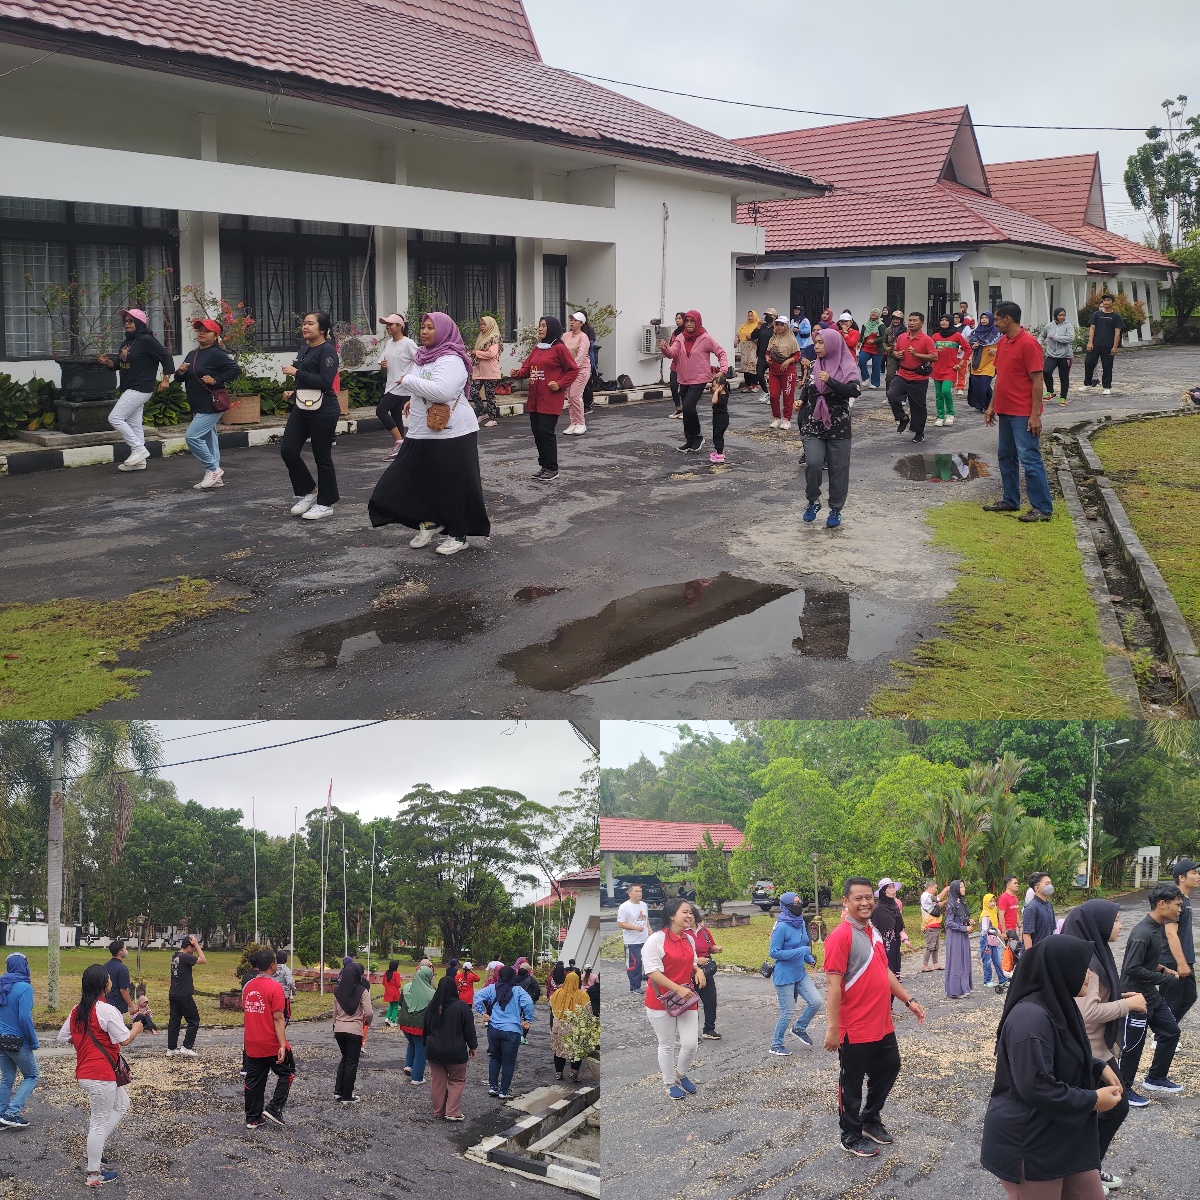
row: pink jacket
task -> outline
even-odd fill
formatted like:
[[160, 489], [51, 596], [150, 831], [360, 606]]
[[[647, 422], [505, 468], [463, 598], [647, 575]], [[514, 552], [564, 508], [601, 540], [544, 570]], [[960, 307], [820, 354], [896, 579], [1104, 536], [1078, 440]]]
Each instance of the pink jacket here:
[[716, 356], [722, 374], [726, 372], [729, 364], [726, 352], [707, 331], [697, 339], [688, 354], [683, 333], [677, 336], [669, 344], [666, 356], [672, 360], [679, 384], [684, 386], [709, 383], [712, 377], [712, 368], [710, 364], [710, 355]]
[[500, 345], [494, 342], [483, 349], [476, 352], [477, 356], [472, 373], [472, 378], [478, 380], [498, 380], [502, 377], [499, 364]]

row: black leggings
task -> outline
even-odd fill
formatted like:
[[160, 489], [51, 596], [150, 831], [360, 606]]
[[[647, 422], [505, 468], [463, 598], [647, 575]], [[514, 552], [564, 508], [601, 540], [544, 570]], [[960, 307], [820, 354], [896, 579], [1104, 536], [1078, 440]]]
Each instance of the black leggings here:
[[[289, 415], [280, 447], [281, 456], [288, 468], [294, 495], [298, 497], [310, 495], [315, 486], [318, 504], [329, 507], [340, 499], [331, 453], [340, 412], [335, 405], [329, 413], [322, 410], [310, 414], [294, 407]], [[311, 472], [300, 455], [306, 441], [311, 441], [313, 457], [318, 471], [315, 485]]]
[[672, 370], [670, 373], [669, 384], [671, 395], [674, 402], [676, 412], [681, 411], [680, 388], [676, 371]]
[[[567, 1063], [567, 1059], [554, 1054], [554, 1065], [556, 1073], [562, 1074]], [[570, 1063], [572, 1071], [577, 1073], [580, 1067], [581, 1059]]]
[[1070, 358], [1058, 358], [1047, 356], [1044, 360], [1044, 368], [1043, 373], [1045, 389], [1047, 393], [1054, 391], [1054, 374], [1057, 369], [1060, 386], [1058, 394], [1064, 399], [1068, 397], [1070, 372]]
[[538, 462], [544, 470], [558, 471], [557, 444], [555, 431], [559, 414], [534, 412], [529, 412], [531, 429], [538, 452]]
[[353, 1098], [361, 1052], [363, 1039], [361, 1034], [336, 1032], [334, 1036], [341, 1052], [341, 1057], [337, 1070], [335, 1082], [335, 1092], [340, 1099], [348, 1099]]
[[680, 386], [680, 401], [683, 413], [683, 425], [686, 442], [690, 446], [699, 444], [702, 440], [700, 419], [697, 412], [698, 403], [706, 388], [707, 384], [692, 384]]
[[386, 393], [381, 399], [376, 409], [376, 414], [386, 429], [393, 432], [399, 430], [403, 436], [403, 407], [409, 398], [398, 394]]
[[718, 453], [723, 453], [724, 447], [724, 436], [729, 424], [729, 394], [726, 390], [720, 400], [712, 406], [712, 435], [714, 450]]

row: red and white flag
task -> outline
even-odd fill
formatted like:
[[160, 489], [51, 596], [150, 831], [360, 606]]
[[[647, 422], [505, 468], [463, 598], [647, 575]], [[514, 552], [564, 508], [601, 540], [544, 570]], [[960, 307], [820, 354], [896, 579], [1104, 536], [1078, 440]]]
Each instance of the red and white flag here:
[[326, 817], [327, 823], [331, 818], [332, 783], [332, 778], [330, 781], [327, 797], [327, 802]]

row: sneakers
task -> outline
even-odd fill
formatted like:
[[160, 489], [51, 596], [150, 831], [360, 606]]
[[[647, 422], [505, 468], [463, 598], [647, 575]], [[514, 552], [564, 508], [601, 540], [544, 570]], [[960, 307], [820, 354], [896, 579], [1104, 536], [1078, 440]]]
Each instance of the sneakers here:
[[1049, 391], [1044, 394], [1044, 400], [1053, 400], [1057, 398], [1057, 394], [1053, 391]]
[[1182, 1086], [1169, 1078], [1157, 1079], [1153, 1079], [1146, 1077], [1143, 1081], [1143, 1086], [1146, 1090], [1173, 1093], [1178, 1093], [1183, 1091]]
[[1151, 1102], [1148, 1098], [1139, 1093], [1131, 1087], [1126, 1090], [1126, 1098], [1131, 1108], [1139, 1108], [1148, 1106]]
[[1016, 512], [1020, 511], [1020, 505], [1010, 505], [1002, 500], [988, 504], [983, 505], [983, 511], [995, 513], [1000, 512]]
[[498, 1098], [505, 1101], [513, 1099], [514, 1097], [512, 1093], [500, 1092], [498, 1094]]
[[915, 443], [922, 443], [924, 440], [923, 434], [918, 434], [913, 437], [912, 441]]
[[718, 464], [725, 462], [725, 457], [723, 453], [714, 451], [715, 452], [710, 453], [709, 459], [711, 463]]
[[1110, 395], [1112, 390], [1111, 388], [1102, 388], [1102, 395]]
[[819, 501], [810, 501], [803, 514], [803, 520], [807, 523], [811, 523], [815, 522], [817, 514], [822, 506]]
[[683, 1100], [686, 1095], [685, 1091], [677, 1084], [676, 1084], [665, 1090], [668, 1097], [674, 1100]]
[[394, 443], [387, 455], [387, 459], [393, 459], [397, 457], [403, 444], [403, 439]]
[[676, 447], [677, 452], [682, 453], [687, 453], [690, 449], [690, 444], [685, 442], [684, 444]]
[[12, 1128], [27, 1128], [31, 1123], [21, 1115], [15, 1116], [6, 1116], [0, 1117], [0, 1125]]
[[245, 1126], [248, 1129], [257, 1129], [262, 1127], [266, 1123], [263, 1117], [261, 1116], [246, 1121]]
[[790, 1056], [791, 1052], [787, 1048], [779, 1047], [779, 1048], [772, 1046], [769, 1051], [770, 1054], [778, 1056]]
[[875, 1143], [882, 1145], [892, 1144], [894, 1139], [879, 1120], [863, 1123], [863, 1135]]
[[773, 429], [781, 429], [785, 427], [784, 422], [780, 419], [773, 419], [770, 423], [770, 427]]
[[873, 1157], [879, 1154], [878, 1148], [862, 1136], [850, 1137], [843, 1136], [840, 1141], [843, 1150], [852, 1155], [865, 1158]]
[[419, 528], [415, 536], [411, 539], [409, 544], [411, 548], [422, 548], [428, 544], [436, 534], [442, 531], [444, 526], [422, 523]]
[[701, 1036], [705, 1040], [721, 1040], [722, 1035], [714, 1030], [712, 1031], [704, 1031]]
[[908, 429], [910, 422], [910, 418], [906, 415], [900, 418], [898, 425], [897, 432], [903, 434]]
[[146, 469], [146, 463], [150, 456], [149, 452], [144, 446], [131, 451], [123, 463], [118, 464], [118, 470], [127, 472]]
[[938, 417], [934, 423], [936, 427], [940, 427], [944, 426], [945, 422], [944, 418]]
[[89, 1174], [86, 1183], [86, 1187], [98, 1187], [116, 1180], [118, 1176], [116, 1171], [102, 1171], [96, 1174]]
[[264, 1109], [262, 1116], [268, 1121], [276, 1125], [281, 1126], [285, 1124], [282, 1113], [269, 1109]]
[[294, 516], [302, 516], [312, 507], [316, 504], [317, 494], [315, 491], [309, 495], [296, 497], [296, 501], [290, 509], [290, 514]]
[[193, 486], [193, 490], [205, 490], [223, 486], [223, 471], [219, 467], [216, 471], [206, 470], [201, 480]]
[[460, 1122], [465, 1120], [465, 1116], [459, 1115], [457, 1116], [447, 1116], [443, 1119], [450, 1121], [455, 1122]]
[[954, 414], [949, 414], [945, 419], [945, 426], [953, 426], [955, 419]]
[[423, 1078], [419, 1080], [417, 1079], [410, 1079], [409, 1082], [411, 1086], [419, 1087], [424, 1085], [429, 1081]]
[[549, 482], [557, 480], [560, 474], [558, 470], [543, 469], [535, 478], [539, 481], [544, 482]]
[[793, 1028], [791, 1031], [805, 1046], [810, 1048], [814, 1045], [813, 1040], [804, 1030]]
[[497, 1088], [489, 1087], [488, 1091], [488, 1095], [494, 1098], [498, 1098], [500, 1094]]
[[698, 453], [702, 448], [705, 443], [705, 439], [701, 438], [693, 445], [688, 445], [686, 448], [686, 452], [691, 453]]
[[469, 542], [464, 538], [448, 537], [444, 538], [437, 548], [436, 553], [446, 556], [452, 555], [467, 547]]
[[168, 1058], [174, 1057], [179, 1052], [171, 1049], [167, 1049], [165, 1053]]
[[1123, 1179], [1102, 1170], [1100, 1174], [1101, 1181], [1107, 1188], [1118, 1189], [1123, 1185]]
[[179, 1048], [175, 1053], [180, 1056], [195, 1058], [199, 1057], [198, 1053], [193, 1049], [187, 1048]]
[[1032, 508], [1027, 511], [1022, 513], [1017, 519], [1022, 522], [1029, 523], [1044, 522], [1048, 522], [1052, 520], [1052, 515]]
[[826, 527], [832, 529], [840, 527], [841, 523], [840, 509], [831, 509], [826, 521]]
[[677, 1082], [678, 1086], [682, 1087], [685, 1092], [690, 1095], [696, 1094], [698, 1089], [694, 1083], [687, 1077], [678, 1077]]
[[341, 1098], [340, 1103], [344, 1105], [356, 1104], [361, 1102], [361, 1097], [354, 1095], [348, 1098]]
[[317, 520], [325, 518], [333, 512], [333, 507], [314, 503], [302, 515], [303, 519], [310, 520]]

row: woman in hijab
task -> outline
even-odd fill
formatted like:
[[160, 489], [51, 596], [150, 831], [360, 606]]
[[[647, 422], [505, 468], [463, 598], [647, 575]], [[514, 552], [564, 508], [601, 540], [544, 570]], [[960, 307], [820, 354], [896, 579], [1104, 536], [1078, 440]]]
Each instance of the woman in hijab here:
[[511, 372], [511, 377], [530, 379], [526, 406], [537, 451], [540, 470], [531, 477], [540, 483], [557, 480], [559, 473], [555, 430], [568, 390], [580, 373], [580, 368], [564, 343], [562, 323], [555, 317], [543, 316], [538, 323], [538, 341], [522, 364]]
[[402, 988], [397, 1025], [405, 1035], [407, 1042], [406, 1060], [404, 1072], [409, 1075], [411, 1085], [419, 1086], [425, 1083], [426, 1046], [424, 1037], [425, 1015], [435, 991], [432, 966], [421, 966], [411, 981]]
[[1060, 404], [1067, 404], [1070, 372], [1076, 330], [1074, 325], [1068, 320], [1065, 308], [1057, 307], [1054, 311], [1052, 319], [1043, 329], [1039, 337], [1045, 348], [1043, 374], [1046, 400], [1055, 399], [1054, 376], [1057, 369], [1060, 386], [1057, 397]]
[[797, 374], [797, 366], [801, 357], [799, 344], [786, 319], [779, 315], [774, 322], [773, 334], [768, 345], [768, 373], [770, 404], [773, 418], [769, 426], [774, 429], [789, 429], [794, 409]]
[[535, 1005], [541, 997], [542, 989], [535, 977], [528, 959], [523, 957], [517, 960], [513, 965], [516, 972], [516, 984], [526, 991]]
[[[1146, 998], [1137, 992], [1123, 992], [1111, 947], [1121, 933], [1118, 905], [1109, 900], [1091, 899], [1071, 910], [1063, 923], [1062, 934], [1079, 938], [1089, 943], [1092, 949], [1085, 991], [1076, 1000], [1090, 1041], [1093, 1060], [1107, 1064], [1111, 1077], [1106, 1071], [1105, 1078], [1108, 1083], [1119, 1083], [1118, 1063], [1121, 1051], [1124, 1020], [1129, 1012], [1145, 1014]], [[1129, 1112], [1128, 1096], [1123, 1093], [1122, 1102], [1099, 1115], [1099, 1153], [1102, 1162], [1113, 1139]], [[1121, 1187], [1121, 1180], [1102, 1170], [1101, 1180], [1106, 1186]]]
[[970, 936], [973, 927], [961, 880], [951, 881], [944, 917], [946, 948], [946, 966], [944, 977], [946, 995], [951, 999], [962, 999], [973, 990]]
[[830, 308], [824, 308], [820, 316], [819, 323], [819, 328], [826, 330], [835, 330], [837, 327], [835, 322], [833, 310]]
[[800, 349], [803, 362], [810, 363], [815, 360], [815, 350], [812, 337], [812, 325], [810, 320], [807, 316], [805, 307], [801, 305], [796, 308], [796, 318], [793, 323], [793, 329]]
[[516, 984], [516, 973], [512, 967], [502, 966], [496, 983], [482, 989], [475, 995], [474, 1012], [484, 1014], [488, 1032], [489, 1060], [489, 1096], [505, 1100], [511, 1099], [511, 1085], [522, 1037], [530, 1027], [534, 1018], [534, 1005], [526, 992]]
[[[858, 351], [858, 361], [861, 381], [873, 390], [878, 390], [880, 386], [880, 376], [884, 358], [883, 339], [884, 322], [880, 317], [879, 309], [872, 309], [869, 316], [862, 329], [862, 339]], [[868, 384], [868, 367], [870, 367], [870, 383]]]
[[446, 533], [436, 551], [446, 556], [466, 548], [468, 536], [490, 537], [490, 522], [485, 506], [478, 459], [478, 420], [468, 398], [471, 361], [455, 322], [446, 314], [435, 312], [422, 315], [419, 334], [420, 348], [415, 355], [413, 369], [397, 384], [410, 398], [403, 411], [409, 427], [400, 451], [380, 477], [367, 508], [373, 527], [395, 522], [417, 530], [409, 545], [418, 549], [427, 545], [439, 531]]
[[[699, 451], [704, 444], [697, 408], [701, 396], [712, 381], [725, 375], [728, 369], [728, 358], [725, 351], [704, 328], [701, 314], [694, 309], [686, 312], [683, 332], [674, 338], [669, 345], [665, 342], [659, 342], [663, 354], [672, 360], [679, 381], [685, 441], [678, 449], [681, 453]], [[710, 361], [713, 356], [718, 360], [718, 368], [714, 369]]]
[[128, 457], [117, 466], [120, 471], [144, 470], [150, 455], [145, 445], [143, 422], [144, 407], [154, 393], [160, 364], [162, 368], [162, 380], [157, 382], [157, 391], [164, 392], [168, 389], [175, 367], [171, 356], [149, 329], [147, 313], [140, 309], [120, 309], [125, 336], [115, 362], [106, 354], [98, 355], [100, 364], [118, 369], [120, 394], [108, 417], [109, 425], [118, 432], [129, 448]]
[[755, 310], [748, 310], [746, 320], [736, 331], [736, 344], [739, 357], [740, 368], [743, 374], [744, 382], [739, 391], [748, 392], [757, 391], [757, 345], [753, 336], [762, 321]]
[[830, 512], [825, 525], [832, 529], [840, 526], [842, 509], [848, 493], [851, 444], [850, 407], [860, 391], [859, 367], [841, 335], [835, 330], [818, 329], [812, 332], [816, 356], [813, 381], [805, 386], [805, 400], [801, 411], [800, 428], [804, 443], [807, 505], [802, 519], [808, 523], [814, 522], [819, 511], [824, 469], [828, 463]]
[[[969, 354], [959, 359], [956, 368], [954, 386], [954, 393], [958, 396], [965, 396], [969, 366]], [[965, 341], [973, 326], [966, 314], [958, 311], [952, 314], [951, 329], [962, 336]]]
[[991, 401], [996, 370], [995, 365], [996, 349], [1002, 335], [996, 326], [992, 311], [980, 312], [978, 323], [970, 332], [966, 340], [971, 352], [970, 359], [967, 401], [972, 408], [982, 413], [986, 411]]
[[877, 904], [871, 915], [871, 921], [879, 931], [887, 957], [889, 969], [899, 978], [901, 969], [901, 936], [905, 930], [903, 917], [900, 906], [895, 898], [897, 886], [894, 880], [886, 877], [880, 881], [876, 892]]
[[566, 974], [566, 965], [562, 960], [558, 960], [552, 970], [548, 979], [546, 992], [548, 1001], [551, 1001], [556, 991], [564, 985]]
[[[995, 895], [990, 892], [984, 895], [981, 909], [979, 946], [982, 965], [984, 986], [996, 986], [1002, 990], [1007, 986], [1008, 980], [1002, 971], [1001, 926]], [[993, 967], [996, 975], [994, 984], [992, 978]]]
[[468, 1059], [476, 1057], [477, 1039], [474, 1019], [469, 1005], [460, 998], [451, 973], [442, 978], [426, 1010], [424, 1021], [424, 1039], [430, 1072], [431, 1092], [435, 1119], [463, 1121], [461, 1102], [466, 1080]]
[[[0, 1125], [21, 1129], [30, 1123], [22, 1115], [25, 1104], [39, 1080], [39, 1070], [33, 1053], [40, 1046], [32, 1019], [34, 996], [27, 957], [20, 952], [7, 956], [5, 973], [0, 978]], [[21, 1085], [14, 1090], [17, 1070], [23, 1075]]]
[[497, 424], [500, 414], [496, 401], [496, 387], [501, 377], [499, 359], [502, 343], [499, 327], [494, 317], [485, 314], [480, 319], [478, 332], [471, 355], [473, 362], [471, 389], [471, 403], [478, 417], [483, 415], [483, 427], [493, 427]]
[[389, 963], [384, 976], [384, 990], [383, 999], [388, 1006], [384, 1019], [385, 1024], [394, 1029], [399, 1009], [402, 978], [398, 969], [398, 960], [392, 959]]
[[[564, 1041], [568, 1029], [565, 1023], [574, 1013], [585, 1008], [590, 1009], [589, 996], [580, 988], [580, 976], [573, 970], [566, 974], [564, 985], [557, 990], [550, 1006], [554, 1019], [551, 1029], [551, 1039], [556, 1077], [562, 1080], [568, 1056]], [[578, 1082], [580, 1061], [575, 1059], [570, 1063], [573, 1081]]]
[[1021, 955], [997, 1032], [995, 1080], [985, 1117], [981, 1151], [981, 1165], [999, 1178], [1007, 1200], [1101, 1200], [1105, 1193], [1101, 1179], [1096, 1115], [1115, 1108], [1121, 1101], [1121, 1086], [1099, 1081], [1088, 1035], [1075, 998], [1084, 992], [1093, 946], [1077, 937], [1066, 935], [1046, 939]]
[[357, 1103], [359, 1099], [354, 1091], [362, 1048], [364, 1027], [371, 1023], [374, 1015], [368, 986], [363, 977], [363, 968], [351, 960], [345, 961], [333, 994], [334, 1035], [341, 1054], [335, 1082], [335, 1096], [342, 1104]]

